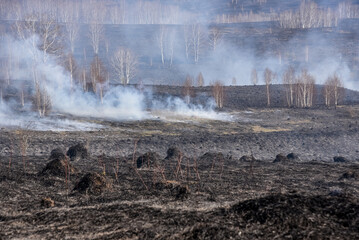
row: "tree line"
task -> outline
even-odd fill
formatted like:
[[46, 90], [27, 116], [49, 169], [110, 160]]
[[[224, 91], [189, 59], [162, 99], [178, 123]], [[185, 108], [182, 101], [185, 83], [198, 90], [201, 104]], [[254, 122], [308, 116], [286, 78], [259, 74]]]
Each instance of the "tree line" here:
[[[270, 68], [266, 68], [263, 72], [263, 80], [265, 87], [266, 103], [267, 107], [271, 107], [271, 86], [275, 80], [276, 81], [281, 80], [282, 86], [284, 87], [285, 101], [287, 107], [310, 108], [316, 105], [316, 100], [318, 93], [318, 85], [316, 85], [316, 80], [314, 76], [309, 73], [307, 69], [303, 68], [298, 75], [293, 66], [288, 66], [281, 76], [274, 72]], [[326, 107], [332, 107], [336, 108], [344, 98], [345, 92], [344, 83], [337, 73], [333, 73], [326, 79], [321, 88], [322, 89], [321, 96]], [[200, 74], [199, 72], [196, 83], [190, 75], [187, 75], [183, 86], [184, 90], [183, 93], [185, 101], [188, 105], [191, 101], [191, 98], [194, 94], [193, 86], [203, 87], [204, 78], [201, 72]], [[223, 108], [225, 104], [225, 89], [230, 87], [228, 85], [226, 88], [224, 82], [220, 80], [216, 80], [210, 84], [212, 91], [212, 97], [214, 98], [217, 108]], [[255, 87], [258, 83], [258, 74], [256, 69], [253, 68], [250, 77], [251, 82]], [[232, 81], [232, 87], [238, 84], [234, 77]]]

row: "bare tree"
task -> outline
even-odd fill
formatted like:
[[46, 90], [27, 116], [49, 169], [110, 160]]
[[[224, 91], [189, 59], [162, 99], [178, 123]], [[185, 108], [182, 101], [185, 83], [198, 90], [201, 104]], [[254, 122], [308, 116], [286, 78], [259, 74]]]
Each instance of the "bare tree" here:
[[95, 56], [91, 64], [90, 73], [91, 71], [91, 78], [92, 88], [95, 93], [99, 93], [100, 97], [101, 103], [103, 103], [103, 92], [106, 81], [107, 72], [102, 62], [98, 56]]
[[258, 77], [256, 69], [253, 69], [251, 73], [251, 81], [255, 87], [256, 84], [257, 86], [258, 81]]
[[336, 107], [338, 104], [340, 99], [344, 94], [344, 90], [342, 81], [336, 73], [335, 73], [327, 79], [324, 85], [324, 91], [325, 103], [328, 107], [329, 106], [332, 104]]
[[77, 69], [77, 65], [75, 59], [73, 55], [73, 53], [69, 53], [66, 57], [65, 62], [65, 69], [69, 72], [70, 76], [70, 85], [72, 91], [73, 87], [73, 86], [76, 73]]
[[199, 24], [198, 23], [192, 25], [192, 31], [191, 42], [194, 59], [194, 63], [195, 61], [196, 65], [199, 61], [200, 56], [205, 42], [204, 33], [203, 27]]
[[187, 75], [184, 83], [184, 90], [183, 88], [185, 98], [185, 102], [188, 104], [190, 103], [191, 97], [193, 94], [193, 78], [191, 76]]
[[212, 93], [218, 108], [223, 108], [224, 98], [224, 86], [222, 82], [221, 81], [217, 81], [213, 84], [212, 89]]
[[296, 105], [299, 107], [310, 107], [314, 104], [313, 103], [315, 88], [315, 80], [313, 76], [309, 74], [307, 70], [303, 69], [301, 74], [296, 80], [295, 88], [296, 98]]
[[33, 99], [34, 108], [36, 109], [41, 117], [44, 116], [49, 115], [47, 114], [51, 111], [52, 105], [51, 99], [44, 86], [44, 82], [41, 83], [41, 86], [40, 84], [40, 80], [39, 80], [35, 82], [35, 95]]
[[35, 62], [36, 61], [37, 61], [39, 56], [37, 54], [37, 47], [38, 43], [37, 38], [33, 37], [38, 34], [38, 26], [39, 18], [37, 15], [33, 14], [28, 16], [22, 21], [15, 21], [15, 23], [13, 27], [19, 39], [23, 40], [27, 40], [28, 41], [23, 41], [27, 44], [28, 44], [27, 48], [32, 54]]
[[168, 49], [170, 61], [170, 67], [172, 67], [173, 63], [174, 54], [175, 44], [175, 38], [176, 40], [175, 31], [173, 30], [169, 32], [167, 41], [168, 41], [167, 47]]
[[62, 43], [62, 35], [60, 29], [60, 27], [54, 17], [55, 16], [47, 15], [42, 15], [41, 19], [40, 20], [40, 29], [39, 29], [41, 41], [40, 48], [42, 50], [43, 54], [43, 62], [47, 62], [47, 60], [50, 53], [53, 56], [61, 56], [63, 48]]
[[271, 102], [270, 99], [270, 86], [275, 76], [275, 74], [268, 68], [266, 68], [264, 72], [264, 78], [266, 86], [267, 102], [267, 106], [269, 107]]
[[331, 104], [332, 93], [331, 80], [329, 76], [328, 78], [325, 82], [323, 88], [323, 94], [325, 102], [325, 105], [329, 107]]
[[84, 91], [86, 92], [88, 91], [87, 82], [87, 72], [85, 67], [82, 67], [80, 71], [81, 73], [80, 79], [81, 83], [81, 85]]
[[184, 29], [183, 27], [184, 33], [184, 38], [185, 48], [186, 58], [189, 59], [189, 57], [191, 42], [190, 37], [191, 33], [190, 26], [188, 25], [184, 25]]
[[158, 34], [157, 39], [160, 50], [161, 56], [161, 60], [163, 66], [165, 63], [165, 41], [167, 34], [167, 30], [165, 26], [163, 25], [161, 25], [160, 30]]
[[214, 27], [210, 29], [209, 34], [209, 41], [212, 48], [214, 52], [219, 43], [220, 45], [220, 43], [222, 39], [222, 34], [223, 36], [222, 30], [218, 27]]
[[[26, 17], [24, 21], [16, 21], [14, 27], [15, 31], [20, 39], [25, 40], [26, 43], [29, 44], [29, 50], [33, 55], [35, 61], [43, 60], [43, 62], [47, 62], [49, 55], [50, 54], [54, 56], [61, 56], [63, 48], [62, 43], [62, 35], [60, 29], [60, 27], [52, 15], [48, 15], [44, 14], [40, 16], [37, 14], [33, 14]], [[38, 49], [42, 50], [42, 57], [38, 55]], [[38, 36], [39, 38], [34, 37]]]
[[283, 75], [282, 80], [283, 78], [283, 83], [286, 90], [286, 98], [288, 106], [288, 107], [292, 107], [294, 104], [294, 91], [295, 75], [295, 71], [293, 67], [291, 66], [289, 66]]
[[65, 25], [66, 30], [71, 52], [74, 53], [75, 45], [75, 43], [78, 37], [79, 28], [79, 24], [76, 22], [73, 21], [73, 20], [70, 22], [66, 22]]
[[103, 37], [103, 25], [98, 23], [99, 22], [94, 22], [89, 25], [89, 32], [90, 36], [91, 44], [93, 48], [95, 55], [98, 55], [100, 43]]
[[119, 48], [115, 53], [111, 61], [112, 66], [120, 82], [124, 85], [128, 84], [135, 75], [136, 74], [138, 61], [137, 58], [131, 50], [123, 48]]
[[202, 87], [204, 86], [204, 79], [202, 74], [201, 71], [197, 77], [197, 86]]
[[334, 74], [332, 77], [331, 81], [333, 90], [333, 95], [335, 108], [338, 105], [340, 97], [343, 95], [343, 84], [341, 80], [338, 76], [339, 75]]

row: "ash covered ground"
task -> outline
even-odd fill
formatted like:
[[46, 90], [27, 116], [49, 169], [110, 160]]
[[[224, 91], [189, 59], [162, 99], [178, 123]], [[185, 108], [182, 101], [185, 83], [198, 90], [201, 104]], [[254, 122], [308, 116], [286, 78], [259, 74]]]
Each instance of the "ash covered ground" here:
[[[332, 110], [318, 106], [311, 109], [285, 108], [282, 100], [273, 108], [266, 108], [249, 101], [247, 106], [237, 105], [234, 91], [226, 95], [227, 107], [224, 111], [215, 112], [216, 119], [161, 110], [151, 112], [152, 117], [141, 121], [116, 121], [65, 116], [72, 127], [78, 122], [90, 128], [65, 127], [59, 131], [44, 131], [28, 128], [3, 127], [0, 132], [1, 169], [0, 174], [0, 239], [6, 239], [226, 239], [270, 239], [275, 238], [304, 239], [353, 239], [358, 237], [359, 205], [358, 201], [359, 179], [358, 150], [359, 108], [353, 101]], [[53, 126], [50, 120], [46, 126]], [[354, 91], [350, 99], [355, 99]]]

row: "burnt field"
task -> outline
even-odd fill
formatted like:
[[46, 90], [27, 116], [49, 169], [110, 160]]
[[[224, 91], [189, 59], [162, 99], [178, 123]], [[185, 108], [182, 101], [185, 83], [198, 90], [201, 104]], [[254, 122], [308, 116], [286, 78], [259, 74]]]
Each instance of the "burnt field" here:
[[[359, 183], [358, 148], [359, 134], [357, 92], [347, 90], [343, 105], [335, 109], [328, 109], [318, 105], [311, 109], [285, 109], [280, 89], [273, 85], [273, 99], [278, 99], [278, 106], [267, 108], [245, 95], [258, 91], [256, 100], [261, 102], [260, 87], [227, 88], [225, 107], [216, 120], [162, 111], [152, 112], [153, 117], [140, 121], [113, 121], [102, 119], [75, 118], [77, 121], [95, 124], [102, 127], [81, 131], [40, 131], [2, 127], [0, 133], [0, 239], [213, 239], [324, 239], [354, 239], [358, 237], [359, 206], [358, 197]], [[152, 88], [159, 95], [166, 93], [176, 96], [181, 94], [180, 88], [160, 86]], [[199, 89], [204, 95], [209, 89]], [[76, 117], [66, 116], [70, 120]]]

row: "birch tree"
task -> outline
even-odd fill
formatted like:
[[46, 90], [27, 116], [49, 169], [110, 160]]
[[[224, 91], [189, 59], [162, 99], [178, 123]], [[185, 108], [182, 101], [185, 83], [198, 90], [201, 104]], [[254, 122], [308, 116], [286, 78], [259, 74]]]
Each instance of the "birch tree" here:
[[344, 92], [343, 83], [339, 77], [335, 72], [332, 76], [328, 77], [328, 78], [324, 84], [324, 93], [325, 103], [328, 107], [329, 106], [333, 104], [336, 107], [339, 103], [340, 98], [344, 96]]
[[213, 50], [214, 51], [215, 51], [217, 47], [220, 43], [222, 39], [222, 34], [223, 36], [222, 30], [218, 27], [214, 27], [210, 29], [209, 34], [209, 42]]
[[91, 64], [90, 70], [91, 74], [91, 80], [92, 88], [94, 92], [99, 94], [101, 102], [102, 104], [103, 102], [103, 92], [106, 81], [107, 72], [102, 62], [98, 56], [96, 55], [93, 60]]
[[288, 107], [292, 107], [294, 104], [294, 91], [295, 75], [295, 71], [293, 67], [289, 66], [285, 72], [284, 73], [282, 78], [284, 86], [286, 90], [286, 98]]
[[271, 103], [270, 98], [270, 85], [271, 85], [273, 80], [275, 76], [275, 74], [268, 68], [266, 68], [264, 72], [264, 79], [266, 86], [267, 103], [268, 108], [269, 107]]
[[131, 81], [136, 74], [137, 70], [138, 59], [132, 51], [121, 47], [116, 51], [111, 60], [111, 63], [114, 70], [116, 74], [118, 80], [121, 84], [126, 85]]
[[218, 81], [215, 82], [212, 87], [212, 93], [215, 100], [216, 104], [218, 108], [223, 108], [224, 104], [224, 86], [222, 82], [218, 80]]
[[89, 25], [89, 33], [90, 37], [91, 45], [96, 56], [97, 54], [98, 56], [100, 43], [103, 37], [103, 31], [104, 33], [103, 25], [98, 23], [99, 22], [94, 22]]
[[192, 29], [191, 44], [193, 53], [194, 61], [197, 64], [199, 61], [200, 56], [205, 42], [204, 39], [204, 32], [203, 27], [199, 24], [198, 23], [192, 25]]

